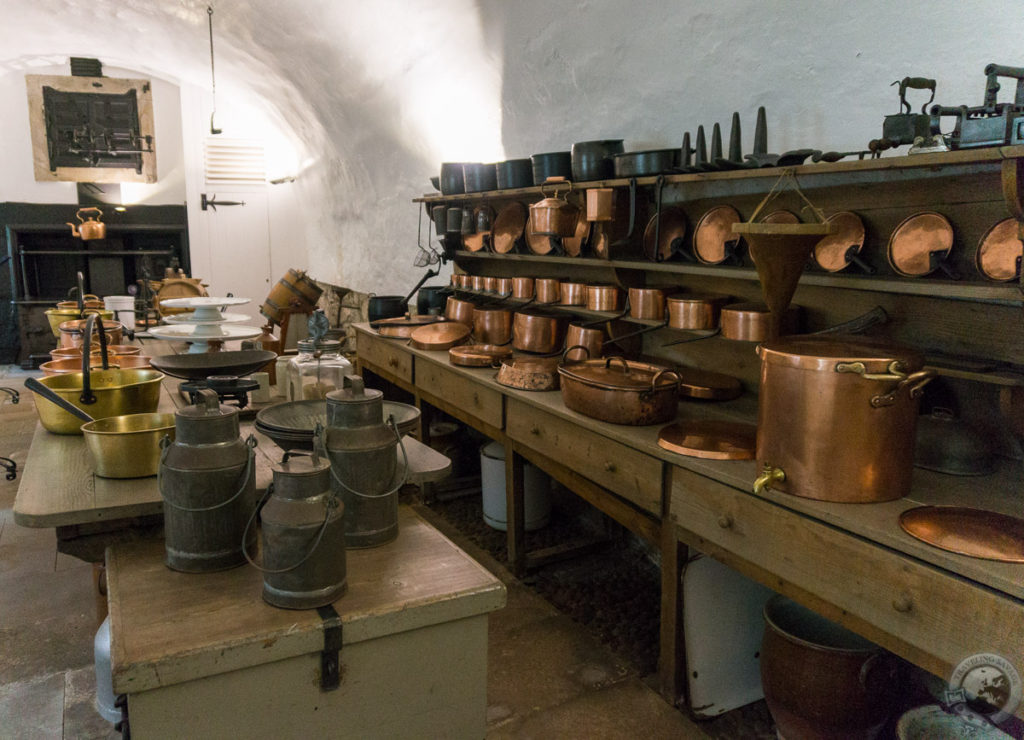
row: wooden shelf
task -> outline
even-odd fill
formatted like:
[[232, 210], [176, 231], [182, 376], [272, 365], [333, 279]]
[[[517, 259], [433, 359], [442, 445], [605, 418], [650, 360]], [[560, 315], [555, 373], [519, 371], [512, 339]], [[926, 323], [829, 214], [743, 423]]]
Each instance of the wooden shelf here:
[[[921, 296], [955, 300], [976, 301], [1017, 306], [1024, 302], [1024, 294], [1016, 283], [1002, 283], [980, 284], [946, 280], [881, 278], [876, 276], [849, 274], [844, 275], [807, 271], [801, 277], [800, 284], [835, 288]], [[723, 265], [703, 265], [681, 262], [650, 262], [615, 260], [603, 260], [595, 258], [553, 257], [529, 254], [500, 254], [479, 252], [457, 251], [454, 260], [457, 264], [463, 261], [502, 261], [601, 267], [723, 278], [755, 282], [759, 281], [754, 268]]]

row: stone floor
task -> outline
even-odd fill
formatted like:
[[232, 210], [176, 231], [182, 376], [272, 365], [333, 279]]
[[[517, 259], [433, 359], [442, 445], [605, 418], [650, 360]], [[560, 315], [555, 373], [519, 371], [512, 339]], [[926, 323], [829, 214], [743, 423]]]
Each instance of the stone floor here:
[[[508, 606], [490, 616], [487, 738], [707, 738], [701, 728], [662, 700], [630, 665], [601, 644], [586, 629], [511, 576], [506, 569], [478, 548], [476, 554], [508, 585]], [[93, 637], [97, 627], [90, 565], [56, 552], [54, 531], [28, 529], [14, 524], [11, 511], [18, 483], [0, 478], [0, 738], [111, 738], [120, 736], [94, 711]], [[21, 403], [0, 405], [0, 453], [23, 465], [36, 420], [31, 393], [21, 393]], [[21, 388], [23, 374], [9, 369], [0, 372], [0, 385]]]

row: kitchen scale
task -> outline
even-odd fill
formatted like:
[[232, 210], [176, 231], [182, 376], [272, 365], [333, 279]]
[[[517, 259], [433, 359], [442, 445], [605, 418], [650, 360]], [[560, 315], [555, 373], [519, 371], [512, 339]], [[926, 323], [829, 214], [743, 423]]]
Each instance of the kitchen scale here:
[[149, 333], [154, 338], [175, 341], [190, 342], [188, 354], [211, 352], [211, 344], [221, 344], [226, 341], [237, 341], [259, 337], [263, 329], [241, 324], [250, 317], [240, 314], [231, 314], [223, 312], [227, 307], [247, 304], [252, 299], [237, 297], [204, 297], [192, 296], [162, 300], [162, 305], [171, 308], [193, 309], [191, 313], [179, 314], [165, 319], [169, 325], [150, 328]]
[[194, 405], [200, 403], [199, 391], [206, 389], [211, 389], [215, 391], [222, 403], [233, 402], [240, 410], [248, 405], [248, 393], [259, 388], [259, 383], [250, 378], [243, 378], [235, 376], [210, 376], [204, 379], [198, 379], [184, 382], [179, 385], [179, 392], [189, 397], [190, 403]]

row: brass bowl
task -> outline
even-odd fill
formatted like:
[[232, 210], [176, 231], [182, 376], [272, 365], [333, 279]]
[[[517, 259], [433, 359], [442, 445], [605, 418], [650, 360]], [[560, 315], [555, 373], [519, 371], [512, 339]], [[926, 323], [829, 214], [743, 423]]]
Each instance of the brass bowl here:
[[[90, 386], [96, 398], [95, 403], [86, 404], [81, 401], [83, 389], [83, 373], [75, 373], [45, 377], [38, 382], [96, 419], [131, 414], [155, 412], [159, 403], [161, 382], [166, 375], [154, 369], [106, 370], [95, 370], [90, 373]], [[43, 427], [50, 432], [60, 434], [81, 434], [82, 420], [37, 394], [35, 405]]]
[[[80, 318], [80, 314], [76, 306], [75, 308], [65, 308], [49, 309], [44, 312], [47, 317], [51, 331], [55, 338], [60, 339], [60, 325], [65, 322]], [[101, 309], [86, 308], [83, 314], [96, 314], [105, 320], [112, 320], [115, 312]]]
[[175, 417], [173, 413], [140, 413], [99, 419], [80, 426], [85, 442], [93, 460], [95, 474], [105, 478], [136, 478], [157, 475], [161, 454], [160, 442], [166, 436], [173, 442], [175, 438]]

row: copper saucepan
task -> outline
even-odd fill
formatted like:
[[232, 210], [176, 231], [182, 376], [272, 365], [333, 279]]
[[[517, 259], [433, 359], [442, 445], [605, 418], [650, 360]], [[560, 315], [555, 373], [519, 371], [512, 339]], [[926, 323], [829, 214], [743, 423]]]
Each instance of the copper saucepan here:
[[576, 362], [601, 356], [606, 336], [605, 329], [579, 322], [573, 322], [568, 327], [566, 337], [566, 350], [563, 361]]
[[618, 311], [622, 309], [622, 303], [623, 297], [621, 289], [613, 285], [587, 285], [587, 292], [586, 309], [596, 311]]
[[559, 291], [560, 296], [559, 303], [563, 305], [582, 306], [586, 304], [587, 294], [587, 283], [567, 281], [561, 281]]
[[548, 313], [540, 311], [518, 311], [513, 318], [513, 345], [516, 350], [540, 354], [548, 354], [562, 350], [568, 323], [568, 319], [565, 315]]
[[473, 319], [475, 308], [475, 304], [470, 301], [454, 297], [455, 296], [449, 296], [446, 303], [445, 314], [445, 318], [449, 320], [458, 322], [470, 327], [473, 325]]
[[548, 304], [558, 302], [560, 298], [560, 280], [553, 278], [537, 278], [534, 282], [536, 302]]
[[[728, 339], [755, 342], [763, 342], [768, 338], [771, 328], [771, 313], [766, 304], [752, 302], [750, 303], [737, 303], [723, 306], [720, 313], [721, 335]], [[782, 318], [781, 335], [796, 333], [799, 322], [802, 308], [791, 305], [786, 310]]]
[[534, 298], [534, 278], [522, 276], [512, 278], [512, 298], [519, 300], [528, 300]]
[[730, 299], [728, 296], [711, 294], [684, 294], [671, 296], [666, 299], [668, 315], [668, 324], [670, 328], [685, 330], [710, 330], [719, 328], [721, 309]]
[[628, 291], [629, 314], [633, 319], [650, 320], [662, 320], [665, 314], [666, 300], [666, 290], [659, 288], [631, 288]]
[[497, 345], [507, 344], [511, 340], [512, 332], [512, 311], [504, 308], [496, 308], [478, 307], [474, 310], [473, 319], [473, 331], [475, 338], [480, 344]]

